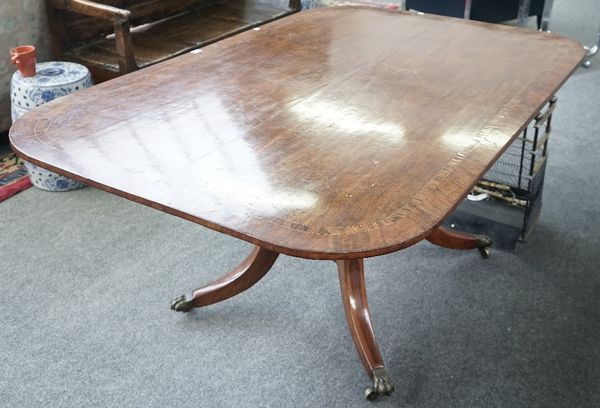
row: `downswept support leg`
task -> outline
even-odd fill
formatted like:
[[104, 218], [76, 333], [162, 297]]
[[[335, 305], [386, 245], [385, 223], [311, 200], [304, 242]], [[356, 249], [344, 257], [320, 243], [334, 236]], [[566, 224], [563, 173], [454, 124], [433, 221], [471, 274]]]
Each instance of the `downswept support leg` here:
[[382, 357], [379, 350], [372, 327], [368, 306], [364, 276], [364, 263], [362, 259], [337, 261], [341, 292], [346, 317], [355, 347], [365, 370], [373, 382], [373, 386], [366, 389], [365, 394], [366, 398], [371, 400], [381, 396], [388, 395], [394, 391], [394, 387], [385, 369]]
[[485, 235], [478, 235], [455, 231], [442, 226], [440, 226], [431, 233], [431, 235], [426, 239], [433, 244], [446, 248], [455, 249], [473, 249], [477, 248], [483, 258], [489, 258], [490, 254], [489, 248], [492, 244], [491, 238]]
[[238, 294], [248, 289], [261, 279], [271, 268], [279, 254], [256, 246], [248, 257], [234, 270], [217, 281], [195, 290], [190, 294], [184, 294], [175, 298], [171, 302], [171, 309], [175, 311], [186, 312], [194, 308], [205, 306], [225, 300]]

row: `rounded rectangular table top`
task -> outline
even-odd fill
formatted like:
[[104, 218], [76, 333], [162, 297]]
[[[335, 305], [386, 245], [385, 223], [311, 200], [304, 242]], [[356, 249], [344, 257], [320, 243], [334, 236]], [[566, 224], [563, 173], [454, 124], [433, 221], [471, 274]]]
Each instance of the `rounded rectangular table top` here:
[[339, 7], [298, 13], [202, 49], [87, 89], [37, 108], [16, 122], [10, 133], [11, 144], [21, 156], [37, 164], [158, 209], [282, 253], [309, 258], [334, 259], [374, 256], [396, 250], [420, 241], [447, 216], [532, 117], [540, 110], [579, 64], [585, 53], [576, 42], [547, 33], [469, 21], [356, 7]]

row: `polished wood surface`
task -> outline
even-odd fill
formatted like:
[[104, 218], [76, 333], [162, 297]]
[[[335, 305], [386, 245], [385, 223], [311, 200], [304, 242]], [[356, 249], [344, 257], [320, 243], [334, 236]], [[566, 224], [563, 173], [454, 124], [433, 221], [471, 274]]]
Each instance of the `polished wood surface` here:
[[[364, 274], [364, 259], [337, 260], [338, 271], [342, 300], [346, 318], [355, 347], [366, 372], [370, 376], [374, 383], [373, 395], [378, 396], [390, 394], [394, 390], [394, 386], [385, 372], [383, 360], [373, 331], [368, 304]], [[370, 398], [371, 394], [366, 396]]]
[[437, 227], [427, 238], [428, 241], [434, 244], [445, 248], [454, 249], [473, 249], [482, 246], [482, 240], [481, 236], [471, 234], [453, 230], [443, 227]]
[[404, 248], [430, 235], [526, 124], [554, 94], [583, 58], [581, 47], [573, 41], [547, 33], [467, 21], [365, 8], [340, 7], [299, 13], [205, 47], [201, 53], [185, 55], [46, 104], [23, 116], [11, 129], [12, 147], [26, 160], [128, 198], [275, 251], [301, 257], [321, 259], [347, 259], [374, 256]]
[[457, 231], [441, 226], [431, 232], [430, 234], [426, 239], [435, 245], [451, 249], [473, 249], [477, 248], [483, 258], [489, 258], [490, 254], [490, 246], [492, 245], [492, 241], [490, 237], [486, 235], [479, 235]]
[[374, 369], [385, 366], [376, 341], [370, 317], [368, 305], [364, 275], [364, 261], [360, 259], [337, 261], [337, 265], [343, 304], [346, 317], [353, 340], [361, 361], [369, 376], [371, 376]]
[[272, 20], [300, 10], [300, 0], [174, 0], [168, 1], [146, 0], [46, 0], [55, 57], [83, 64], [89, 68], [96, 82], [98, 82], [145, 67], [195, 49]]
[[248, 289], [258, 282], [269, 271], [276, 260], [279, 254], [259, 247], [255, 247], [249, 256], [232, 271], [218, 280], [198, 289], [194, 290], [190, 295], [184, 294], [174, 299], [171, 303], [171, 308], [176, 311], [188, 311], [194, 308], [201, 307], [217, 303], [230, 298]]

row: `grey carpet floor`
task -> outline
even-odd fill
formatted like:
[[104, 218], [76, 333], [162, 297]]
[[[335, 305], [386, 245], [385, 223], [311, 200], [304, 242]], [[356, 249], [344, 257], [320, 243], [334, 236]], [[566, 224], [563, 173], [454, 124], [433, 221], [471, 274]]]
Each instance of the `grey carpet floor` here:
[[[424, 242], [404, 251], [366, 261], [368, 292], [375, 330], [396, 391], [392, 396], [370, 404], [361, 395], [368, 382], [354, 350], [345, 322], [334, 263], [281, 257], [269, 275], [252, 289], [231, 300], [183, 315], [169, 311], [169, 298], [219, 277], [247, 254], [250, 245], [92, 188], [66, 193], [48, 193], [32, 188], [0, 204], [0, 407], [444, 407], [600, 407], [600, 176], [598, 121], [600, 101], [600, 57], [589, 70], [580, 69], [559, 94], [541, 219], [529, 241], [512, 254], [495, 251], [489, 260], [481, 260], [477, 253], [445, 250]], [[552, 31], [591, 43], [600, 17], [598, 0], [581, 1], [578, 10], [567, 0], [557, 1]]]

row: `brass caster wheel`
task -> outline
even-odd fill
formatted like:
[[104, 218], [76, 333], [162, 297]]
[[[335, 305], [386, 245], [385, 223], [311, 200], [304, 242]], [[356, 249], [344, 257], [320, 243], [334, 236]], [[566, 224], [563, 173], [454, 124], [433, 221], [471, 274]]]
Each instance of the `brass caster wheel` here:
[[183, 294], [173, 299], [170, 306], [173, 311], [182, 312], [187, 312], [193, 309], [192, 295]]
[[477, 235], [476, 237], [478, 241], [478, 249], [480, 253], [482, 258], [485, 259], [489, 258], [491, 254], [490, 249], [491, 244], [492, 246], [492, 241], [490, 237], [486, 235]]
[[478, 249], [482, 258], [484, 259], [488, 259], [491, 255], [491, 252], [489, 247], [479, 247]]
[[376, 399], [381, 396], [390, 395], [394, 390], [394, 386], [391, 381], [384, 368], [380, 367], [373, 370], [373, 386], [366, 389], [364, 394], [367, 400], [371, 401]]

